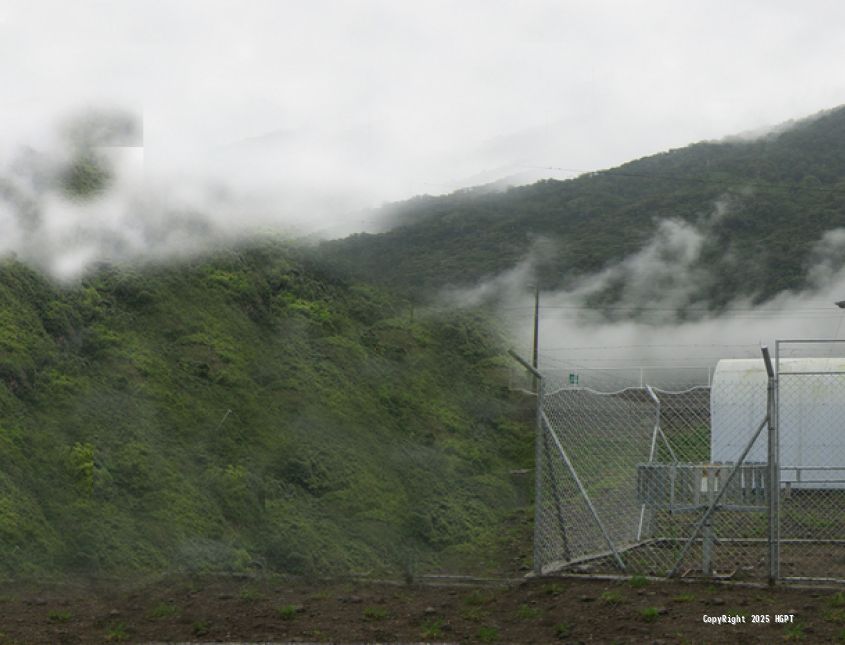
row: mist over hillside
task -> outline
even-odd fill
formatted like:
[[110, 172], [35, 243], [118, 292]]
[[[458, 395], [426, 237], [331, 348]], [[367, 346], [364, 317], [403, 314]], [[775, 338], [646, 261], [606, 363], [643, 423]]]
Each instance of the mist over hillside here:
[[[669, 261], [674, 253], [692, 282], [685, 286], [687, 297], [671, 304], [680, 311], [698, 304], [717, 309], [741, 297], [760, 303], [784, 291], [803, 288], [823, 236], [845, 223], [845, 108], [840, 108], [774, 129], [755, 138], [739, 137], [695, 144], [566, 181], [549, 180], [504, 191], [465, 190], [445, 197], [421, 197], [391, 206], [394, 228], [383, 234], [363, 234], [323, 244], [323, 252], [349, 271], [403, 289], [430, 294], [443, 287], [467, 287], [512, 268], [529, 258], [544, 289], [563, 289], [598, 273], [607, 278], [603, 288], [590, 293], [589, 304], [651, 302], [654, 295], [626, 282], [624, 270], [614, 277], [605, 275], [614, 266], [650, 247]], [[663, 285], [658, 279], [651, 286], [658, 291]], [[833, 254], [827, 261], [842, 262]]]
[[394, 228], [382, 234], [363, 234], [321, 244], [320, 253], [338, 268], [438, 305], [454, 308], [487, 305], [509, 330], [515, 345], [528, 356], [531, 348], [534, 285], [540, 284], [540, 365], [549, 372], [590, 372], [593, 386], [612, 389], [641, 382], [646, 367], [650, 378], [674, 388], [704, 382], [718, 358], [759, 356], [759, 345], [787, 337], [835, 338], [842, 329], [842, 313], [832, 305], [845, 297], [845, 107], [758, 132], [695, 144], [566, 181], [549, 180], [518, 188], [464, 190], [445, 197], [419, 197], [386, 208]]

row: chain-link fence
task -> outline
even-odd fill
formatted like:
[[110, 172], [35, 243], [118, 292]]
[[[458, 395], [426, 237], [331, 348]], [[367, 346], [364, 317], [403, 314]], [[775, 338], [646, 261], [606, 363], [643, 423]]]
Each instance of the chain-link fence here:
[[781, 564], [781, 575], [785, 578], [845, 578], [845, 359], [829, 356], [845, 353], [845, 342], [817, 341], [779, 341], [777, 345], [778, 379], [778, 416], [780, 455], [780, 503], [779, 524]]
[[570, 374], [532, 373], [532, 384], [538, 394], [537, 485], [535, 505], [535, 571], [542, 573], [563, 569], [582, 572], [623, 571], [630, 574], [727, 576], [735, 579], [774, 578], [845, 579], [845, 359], [783, 357], [783, 342], [778, 342], [779, 380], [771, 364], [758, 359], [720, 361], [712, 375], [712, 384], [675, 389], [646, 384], [609, 391], [585, 386]]

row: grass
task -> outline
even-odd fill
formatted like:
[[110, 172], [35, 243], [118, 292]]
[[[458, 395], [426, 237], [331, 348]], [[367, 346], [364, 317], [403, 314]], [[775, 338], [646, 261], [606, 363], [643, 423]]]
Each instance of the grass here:
[[365, 620], [370, 621], [380, 621], [385, 620], [388, 616], [388, 612], [386, 608], [380, 607], [370, 606], [363, 609], [363, 616]]
[[840, 591], [835, 593], [827, 599], [827, 604], [829, 607], [824, 613], [824, 619], [829, 622], [840, 623], [845, 623], [845, 593]]
[[659, 610], [655, 607], [648, 607], [640, 610], [640, 617], [646, 622], [651, 623], [656, 621], [659, 615]]
[[173, 603], [159, 603], [148, 612], [148, 618], [155, 620], [160, 620], [172, 617], [178, 614], [178, 609]]
[[248, 601], [256, 601], [261, 599], [264, 597], [263, 594], [256, 589], [251, 587], [247, 587], [242, 589], [241, 589], [238, 595], [241, 600]]
[[492, 593], [480, 590], [474, 590], [463, 599], [464, 604], [470, 606], [479, 606], [489, 604], [493, 599]]
[[499, 632], [498, 628], [491, 626], [481, 626], [475, 635], [479, 642], [486, 643], [491, 643], [496, 642], [499, 638]]
[[555, 636], [560, 639], [568, 638], [572, 633], [573, 627], [571, 623], [566, 622], [562, 622], [557, 624], [554, 628]]
[[612, 605], [616, 605], [621, 603], [625, 600], [623, 596], [620, 592], [613, 590], [607, 590], [601, 594], [600, 598], [605, 604]]
[[302, 606], [298, 605], [290, 604], [277, 608], [277, 612], [280, 618], [284, 620], [292, 620], [299, 613], [303, 610]]
[[540, 609], [530, 606], [526, 604], [521, 604], [517, 610], [517, 617], [521, 620], [533, 620], [539, 617], [542, 613]]
[[433, 618], [423, 622], [421, 626], [421, 638], [428, 639], [440, 638], [443, 634], [443, 629], [444, 621], [440, 618]]
[[564, 592], [564, 586], [558, 583], [548, 583], [542, 586], [543, 593], [547, 595], [553, 596], [557, 596]]
[[204, 636], [208, 634], [211, 626], [209, 621], [205, 620], [197, 620], [192, 625], [192, 633], [196, 636]]
[[490, 613], [480, 606], [469, 606], [471, 607], [466, 607], [461, 610], [460, 614], [463, 619], [472, 622], [480, 622]]
[[71, 617], [71, 612], [64, 610], [55, 610], [48, 613], [48, 619], [52, 622], [68, 622]]
[[687, 603], [695, 601], [695, 595], [689, 592], [685, 592], [676, 595], [671, 598], [672, 601], [678, 603]]
[[629, 585], [633, 588], [638, 589], [643, 588], [649, 585], [649, 580], [645, 576], [641, 575], [634, 575], [629, 581]]
[[122, 623], [117, 623], [110, 626], [107, 630], [105, 636], [106, 641], [111, 642], [121, 642], [129, 639], [129, 633], [126, 624]]
[[784, 639], [787, 640], [794, 641], [803, 640], [806, 636], [805, 631], [805, 627], [801, 623], [796, 623], [786, 627], [784, 631]]

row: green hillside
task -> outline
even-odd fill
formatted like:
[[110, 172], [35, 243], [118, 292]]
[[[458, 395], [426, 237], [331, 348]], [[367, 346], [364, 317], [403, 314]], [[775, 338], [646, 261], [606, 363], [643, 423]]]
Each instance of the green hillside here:
[[77, 286], [61, 287], [13, 260], [0, 264], [0, 571], [6, 577], [79, 572], [96, 573], [265, 569], [298, 573], [381, 572], [405, 569], [475, 571], [501, 565], [502, 524], [517, 508], [519, 497], [508, 472], [531, 464], [531, 432], [524, 401], [507, 393], [500, 340], [479, 314], [410, 320], [406, 304], [370, 287], [342, 280], [278, 244], [264, 243], [167, 268], [119, 269], [103, 266]]
[[[539, 271], [546, 288], [562, 287], [578, 276], [592, 273], [640, 249], [653, 236], [658, 222], [671, 217], [697, 225], [707, 237], [698, 262], [706, 278], [700, 286], [700, 298], [717, 307], [742, 294], [763, 300], [784, 289], [800, 288], [804, 283], [809, 251], [825, 231], [845, 225], [845, 108], [837, 108], [755, 139], [740, 138], [702, 143], [640, 159], [610, 170], [588, 174], [569, 181], [550, 180], [501, 192], [467, 190], [441, 197], [420, 197], [386, 208], [394, 228], [383, 234], [362, 234], [321, 244], [321, 252], [335, 264], [358, 275], [422, 295], [447, 285], [470, 285], [513, 266], [535, 249], [539, 250]], [[713, 218], [718, 201], [725, 210]]]

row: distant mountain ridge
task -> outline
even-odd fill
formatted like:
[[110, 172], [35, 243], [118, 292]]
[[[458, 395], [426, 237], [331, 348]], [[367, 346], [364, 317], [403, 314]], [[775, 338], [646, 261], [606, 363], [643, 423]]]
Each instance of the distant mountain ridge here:
[[662, 221], [673, 219], [701, 229], [705, 239], [695, 262], [703, 279], [698, 299], [716, 308], [741, 295], [762, 301], [784, 290], [803, 287], [812, 250], [826, 231], [845, 225], [845, 106], [774, 128], [764, 135], [749, 139], [745, 135], [704, 142], [642, 158], [608, 170], [585, 174], [568, 181], [548, 180], [499, 192], [481, 188], [462, 190], [443, 197], [417, 197], [388, 207], [393, 228], [380, 234], [361, 234], [321, 244], [321, 255], [341, 269], [420, 296], [447, 286], [469, 286], [515, 266], [544, 241], [545, 252], [537, 254], [537, 270], [544, 287], [557, 288], [607, 267], [641, 250], [652, 240]]

